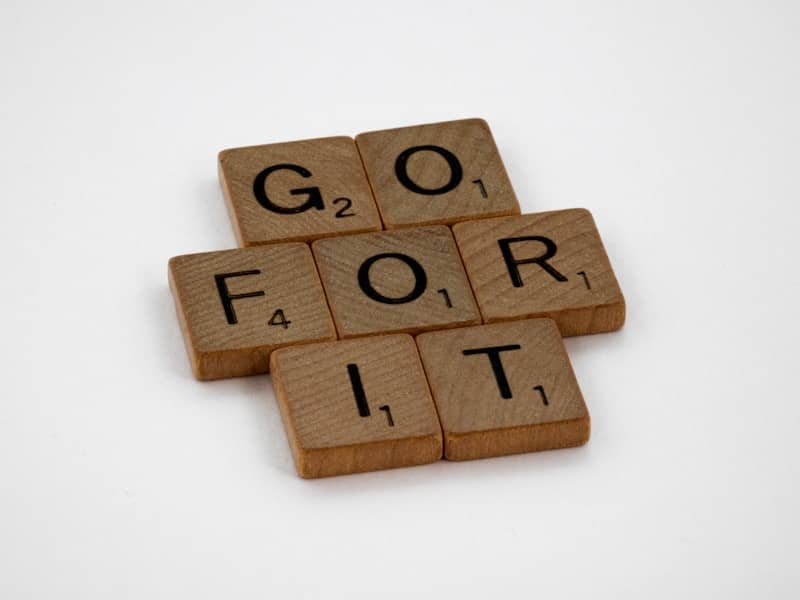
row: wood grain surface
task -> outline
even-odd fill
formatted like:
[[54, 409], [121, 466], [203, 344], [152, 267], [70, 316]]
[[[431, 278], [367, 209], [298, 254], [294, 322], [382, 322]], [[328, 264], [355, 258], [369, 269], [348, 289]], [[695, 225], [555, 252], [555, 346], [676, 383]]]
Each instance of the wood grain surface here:
[[382, 226], [353, 138], [343, 136], [230, 149], [219, 153], [219, 178], [240, 247], [284, 241], [305, 241], [338, 234], [380, 230]]
[[438, 419], [413, 338], [407, 335], [393, 335], [291, 347], [273, 352], [271, 362], [273, 383], [298, 474], [307, 478], [321, 477], [430, 463], [442, 457], [442, 437]]
[[340, 339], [383, 333], [417, 333], [422, 331], [480, 323], [480, 316], [450, 230], [443, 225], [397, 231], [364, 234], [320, 240], [312, 246]]
[[519, 204], [487, 123], [481, 119], [466, 119], [454, 121], [362, 133], [356, 136], [356, 142], [364, 163], [385, 227], [389, 229], [428, 224], [449, 224], [464, 220], [492, 216], [519, 214]]
[[562, 334], [568, 336], [604, 332], [621, 328], [625, 320], [625, 301], [591, 213], [584, 209], [563, 210], [461, 223], [454, 226], [453, 231], [485, 323], [533, 317], [549, 317], [555, 320]]
[[446, 460], [464, 460], [581, 445], [589, 440], [590, 418], [558, 329], [551, 319], [533, 319], [421, 334], [416, 339], [437, 408], [444, 434]]
[[292, 344], [336, 339], [335, 331], [316, 269], [308, 246], [302, 242], [253, 248], [185, 255], [172, 258], [169, 262], [169, 281], [194, 374], [199, 379], [213, 379], [268, 372], [270, 352], [276, 348]]

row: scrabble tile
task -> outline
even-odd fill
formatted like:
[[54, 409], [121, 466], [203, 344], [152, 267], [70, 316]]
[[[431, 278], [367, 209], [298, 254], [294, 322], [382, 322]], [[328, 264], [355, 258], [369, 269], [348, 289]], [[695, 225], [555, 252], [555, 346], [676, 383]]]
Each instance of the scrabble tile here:
[[442, 438], [439, 422], [413, 338], [407, 335], [392, 335], [292, 347], [274, 352], [271, 359], [271, 368], [276, 395], [299, 476], [311, 478], [430, 463], [442, 457]]
[[185, 255], [172, 258], [169, 262], [169, 279], [193, 372], [198, 379], [212, 379], [268, 372], [270, 352], [276, 348], [294, 344], [336, 339], [335, 331], [316, 269], [308, 245], [300, 243], [292, 243], [253, 248]]
[[485, 323], [532, 317], [549, 317], [555, 320], [563, 336], [579, 335], [609, 331], [622, 327], [625, 319], [625, 302], [592, 216], [585, 209], [571, 209], [457, 224], [453, 231]]
[[240, 246], [251, 246], [283, 241], [306, 241], [323, 237], [357, 232], [381, 230], [382, 226], [354, 141], [349, 137], [326, 138], [230, 149], [219, 153], [219, 177]]
[[519, 204], [487, 123], [481, 119], [462, 120], [362, 133], [356, 139], [385, 227], [389, 229], [428, 224], [449, 224], [469, 219], [506, 215], [520, 214]]
[[587, 443], [590, 432], [590, 418], [557, 327], [551, 319], [534, 319], [427, 333], [418, 336], [417, 341], [444, 433], [446, 460], [463, 460], [575, 446]]
[[398, 231], [363, 234], [316, 241], [312, 247], [340, 339], [382, 333], [417, 333], [422, 331], [480, 323], [480, 316], [451, 233], [444, 225]]

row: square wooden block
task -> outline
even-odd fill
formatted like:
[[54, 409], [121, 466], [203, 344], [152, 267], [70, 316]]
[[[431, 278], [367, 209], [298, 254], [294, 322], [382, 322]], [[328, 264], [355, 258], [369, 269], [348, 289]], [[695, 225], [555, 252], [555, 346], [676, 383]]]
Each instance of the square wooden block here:
[[464, 460], [582, 445], [588, 441], [590, 433], [590, 418], [561, 337], [555, 323], [549, 319], [535, 319], [421, 334], [416, 339], [430, 384], [444, 433], [446, 460]]
[[194, 374], [199, 379], [213, 379], [268, 372], [270, 352], [276, 348], [293, 344], [337, 339], [319, 278], [308, 245], [299, 243], [253, 248], [193, 254], [174, 257], [169, 262], [169, 280]]
[[469, 219], [506, 215], [520, 214], [519, 204], [487, 123], [481, 119], [468, 119], [363, 133], [358, 135], [356, 139], [385, 227], [389, 229], [428, 224], [449, 224]]
[[382, 226], [356, 146], [350, 137], [325, 138], [223, 150], [219, 155], [219, 177], [240, 247], [284, 241], [306, 241], [323, 237], [357, 232], [381, 230]]
[[450, 230], [442, 225], [400, 231], [365, 234], [316, 241], [312, 246], [340, 339], [383, 333], [417, 333], [422, 331], [480, 323], [480, 316]]
[[619, 329], [625, 322], [625, 301], [591, 214], [586, 209], [571, 209], [457, 224], [453, 231], [485, 323], [532, 317], [549, 317], [555, 320], [563, 336], [597, 333]]
[[287, 348], [274, 352], [270, 361], [275, 391], [299, 476], [312, 478], [423, 464], [439, 460], [442, 455], [442, 435], [436, 412], [413, 338], [407, 335], [392, 335]]

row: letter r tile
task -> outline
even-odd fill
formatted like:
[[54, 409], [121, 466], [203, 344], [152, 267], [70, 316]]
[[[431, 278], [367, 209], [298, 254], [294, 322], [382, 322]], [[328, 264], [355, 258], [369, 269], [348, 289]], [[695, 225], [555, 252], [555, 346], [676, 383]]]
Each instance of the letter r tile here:
[[316, 269], [308, 246], [303, 242], [178, 256], [169, 260], [169, 279], [193, 372], [198, 379], [214, 379], [267, 372], [271, 350], [289, 345], [336, 339], [335, 331]]
[[485, 323], [537, 317], [548, 317], [554, 319], [564, 337], [610, 331], [622, 327], [625, 319], [625, 301], [591, 213], [583, 209], [564, 210], [460, 223], [453, 227], [454, 235]]
[[283, 241], [307, 241], [329, 236], [382, 229], [381, 221], [353, 138], [342, 136], [229, 149], [219, 153], [219, 177], [236, 235], [240, 246], [251, 246]]
[[417, 342], [443, 429], [446, 460], [463, 460], [583, 445], [590, 437], [590, 418], [556, 324], [551, 319], [533, 319], [427, 333], [417, 336]]

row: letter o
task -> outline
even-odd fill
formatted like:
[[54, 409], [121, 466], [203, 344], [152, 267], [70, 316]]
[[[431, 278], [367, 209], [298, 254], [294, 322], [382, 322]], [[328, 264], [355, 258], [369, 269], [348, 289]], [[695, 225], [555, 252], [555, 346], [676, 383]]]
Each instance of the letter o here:
[[[428, 195], [438, 195], [446, 193], [456, 188], [460, 183], [463, 177], [463, 170], [457, 157], [452, 153], [446, 149], [435, 145], [423, 145], [411, 147], [405, 150], [397, 157], [395, 164], [395, 172], [398, 179], [402, 185], [411, 191], [419, 194]], [[447, 162], [451, 172], [450, 179], [446, 184], [438, 188], [431, 189], [422, 187], [412, 180], [407, 173], [407, 162], [412, 155], [421, 151], [429, 151], [437, 153], [444, 158]]]
[[[358, 271], [358, 280], [361, 290], [370, 298], [375, 301], [387, 304], [402, 304], [410, 302], [416, 299], [422, 295], [426, 289], [427, 285], [427, 276], [422, 266], [414, 259], [404, 254], [398, 253], [381, 253], [373, 256], [364, 261]], [[371, 268], [376, 262], [386, 258], [392, 258], [400, 260], [406, 264], [411, 270], [415, 278], [415, 285], [411, 292], [404, 296], [397, 298], [393, 298], [385, 296], [377, 291], [372, 285], [369, 278], [369, 273]]]

